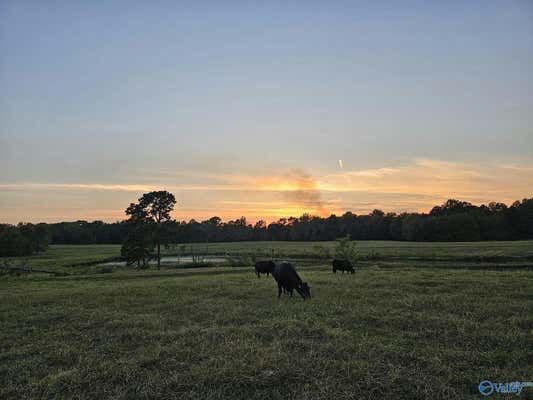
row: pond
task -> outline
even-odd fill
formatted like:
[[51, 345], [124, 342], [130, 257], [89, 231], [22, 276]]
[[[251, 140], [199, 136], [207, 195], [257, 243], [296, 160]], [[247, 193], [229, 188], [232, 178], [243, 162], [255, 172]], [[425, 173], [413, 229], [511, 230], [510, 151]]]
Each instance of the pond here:
[[[193, 256], [183, 256], [179, 257], [175, 256], [161, 256], [161, 264], [185, 264], [193, 262]], [[196, 257], [198, 261], [216, 263], [223, 263], [227, 261], [226, 258], [219, 256], [205, 256], [201, 257]], [[100, 266], [125, 266], [127, 262], [123, 261], [111, 261], [98, 264]], [[157, 264], [157, 260], [150, 260], [149, 264], [153, 265]]]

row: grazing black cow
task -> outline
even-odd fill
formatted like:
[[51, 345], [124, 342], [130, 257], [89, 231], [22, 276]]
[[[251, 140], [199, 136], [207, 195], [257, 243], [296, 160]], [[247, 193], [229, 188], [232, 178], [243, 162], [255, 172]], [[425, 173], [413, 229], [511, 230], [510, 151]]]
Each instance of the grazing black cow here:
[[294, 288], [301, 296], [304, 300], [311, 297], [310, 288], [307, 283], [302, 281], [292, 264], [288, 262], [281, 262], [276, 264], [273, 275], [278, 285], [278, 299], [281, 295], [282, 291], [285, 291], [289, 293], [292, 298]]
[[337, 270], [344, 272], [345, 271], [349, 272], [353, 274], [355, 272], [352, 263], [348, 260], [346, 260], [334, 259], [332, 263], [333, 268], [332, 269], [333, 273], [336, 273]]
[[258, 277], [260, 277], [260, 274], [265, 273], [268, 275], [274, 272], [275, 264], [273, 261], [269, 260], [270, 261], [257, 261], [255, 264], [255, 270], [257, 274]]

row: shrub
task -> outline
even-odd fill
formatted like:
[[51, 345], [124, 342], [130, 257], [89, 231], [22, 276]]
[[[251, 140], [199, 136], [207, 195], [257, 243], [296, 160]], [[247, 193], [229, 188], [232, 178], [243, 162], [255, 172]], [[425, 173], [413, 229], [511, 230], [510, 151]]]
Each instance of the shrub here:
[[358, 259], [359, 255], [358, 251], [356, 247], [356, 242], [351, 240], [349, 235], [345, 236], [345, 237], [337, 239], [335, 245], [335, 258], [343, 260], [347, 260], [351, 262], [351, 263], [355, 265]]

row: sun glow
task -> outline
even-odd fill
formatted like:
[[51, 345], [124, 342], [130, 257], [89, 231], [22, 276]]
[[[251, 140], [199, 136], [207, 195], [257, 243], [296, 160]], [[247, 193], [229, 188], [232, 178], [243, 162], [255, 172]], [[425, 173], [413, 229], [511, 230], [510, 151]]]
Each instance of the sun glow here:
[[20, 215], [26, 215], [30, 222], [94, 218], [110, 221], [123, 219], [125, 207], [145, 192], [162, 188], [170, 191], [176, 195], [178, 202], [174, 216], [181, 220], [206, 219], [216, 215], [224, 219], [234, 219], [245, 215], [251, 222], [261, 219], [273, 221], [281, 217], [299, 216], [305, 213], [323, 216], [343, 213], [348, 210], [357, 213], [365, 213], [377, 208], [387, 211], [426, 211], [449, 198], [456, 198], [478, 204], [493, 201], [511, 202], [528, 196], [527, 188], [533, 187], [532, 162], [519, 164], [469, 164], [421, 158], [404, 165], [371, 169], [354, 170], [316, 171], [312, 174], [300, 169], [292, 169], [274, 174], [258, 171], [249, 175], [235, 174], [195, 174], [192, 179], [153, 178], [153, 184], [127, 183], [0, 183], [2, 194], [0, 216], [4, 222], [19, 222]]

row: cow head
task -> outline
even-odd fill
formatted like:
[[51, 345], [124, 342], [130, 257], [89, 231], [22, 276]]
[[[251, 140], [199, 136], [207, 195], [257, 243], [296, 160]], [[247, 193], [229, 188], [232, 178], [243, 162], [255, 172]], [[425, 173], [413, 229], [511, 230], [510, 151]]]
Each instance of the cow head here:
[[309, 285], [305, 282], [302, 282], [296, 289], [298, 293], [302, 296], [304, 300], [307, 298], [311, 298], [310, 289]]

